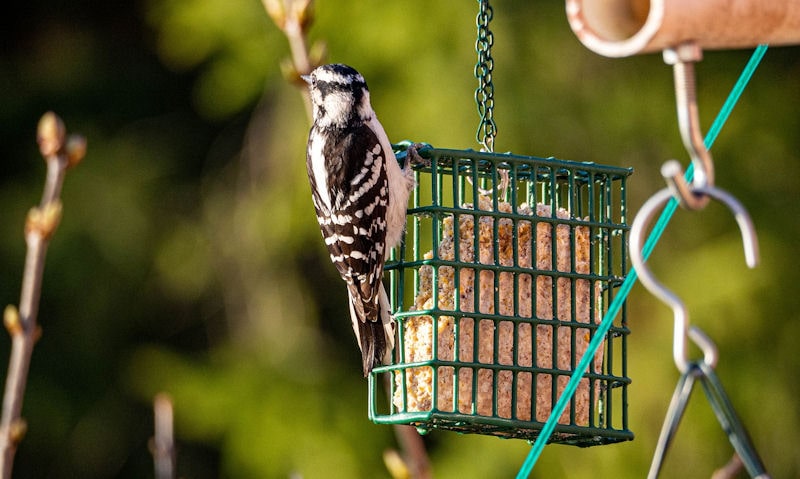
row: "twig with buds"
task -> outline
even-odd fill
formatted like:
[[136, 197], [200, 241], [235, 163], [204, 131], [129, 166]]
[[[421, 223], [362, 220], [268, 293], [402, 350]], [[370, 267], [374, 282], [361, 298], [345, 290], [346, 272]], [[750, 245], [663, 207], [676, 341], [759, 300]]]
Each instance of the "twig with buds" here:
[[10, 478], [17, 446], [24, 436], [27, 426], [21, 414], [29, 367], [34, 344], [41, 335], [41, 330], [37, 323], [38, 308], [47, 246], [61, 219], [62, 205], [59, 198], [66, 170], [80, 162], [86, 151], [86, 141], [82, 136], [74, 135], [67, 136], [63, 121], [52, 112], [48, 112], [39, 121], [37, 135], [39, 149], [47, 164], [47, 174], [41, 203], [29, 211], [25, 224], [25, 237], [27, 248], [19, 308], [12, 305], [7, 306], [4, 313], [4, 323], [11, 336], [12, 343], [0, 425], [0, 470], [3, 478]]
[[288, 40], [291, 53], [291, 57], [281, 62], [281, 69], [285, 78], [292, 83], [300, 87], [306, 106], [308, 117], [311, 118], [311, 105], [306, 83], [302, 80], [301, 76], [309, 73], [316, 67], [322, 64], [327, 54], [325, 44], [321, 42], [315, 42], [309, 49], [308, 32], [313, 20], [313, 0], [261, 0], [268, 14], [276, 25], [284, 34]]

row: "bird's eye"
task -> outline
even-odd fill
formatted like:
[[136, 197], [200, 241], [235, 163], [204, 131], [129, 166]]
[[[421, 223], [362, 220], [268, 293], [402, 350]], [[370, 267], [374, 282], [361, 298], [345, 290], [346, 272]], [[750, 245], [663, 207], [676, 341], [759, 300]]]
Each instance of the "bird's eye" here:
[[310, 74], [306, 75], [300, 75], [300, 78], [305, 81], [308, 85], [312, 87], [316, 86], [317, 81], [315, 76], [313, 74]]

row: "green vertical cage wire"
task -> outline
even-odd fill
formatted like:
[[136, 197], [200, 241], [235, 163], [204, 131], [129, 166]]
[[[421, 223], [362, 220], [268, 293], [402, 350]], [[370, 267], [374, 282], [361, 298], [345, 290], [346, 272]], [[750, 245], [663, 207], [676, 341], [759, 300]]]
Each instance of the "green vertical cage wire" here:
[[[425, 147], [418, 151], [426, 164], [415, 166], [417, 184], [409, 210], [405, 239], [387, 262], [392, 309], [398, 325], [392, 363], [375, 368], [369, 377], [369, 417], [377, 424], [409, 424], [424, 432], [435, 429], [535, 440], [626, 274], [627, 226], [626, 183], [632, 169], [515, 155]], [[627, 312], [624, 306], [548, 442], [588, 446], [632, 440], [627, 413]], [[405, 156], [404, 147], [399, 147], [398, 158]]]

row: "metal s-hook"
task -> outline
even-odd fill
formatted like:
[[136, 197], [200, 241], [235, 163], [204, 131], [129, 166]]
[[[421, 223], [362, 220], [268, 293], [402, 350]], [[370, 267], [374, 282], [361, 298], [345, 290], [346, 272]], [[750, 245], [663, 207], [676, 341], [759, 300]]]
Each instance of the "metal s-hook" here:
[[708, 198], [698, 193], [697, 188], [714, 187], [714, 166], [712, 157], [705, 145], [699, 122], [699, 115], [697, 106], [694, 64], [702, 59], [702, 50], [696, 43], [690, 42], [663, 51], [664, 62], [673, 66], [679, 128], [684, 145], [690, 155], [694, 168], [694, 177], [690, 186], [685, 179], [680, 163], [672, 159], [663, 165], [661, 172], [681, 205], [685, 208], [694, 210], [701, 209], [708, 203]]
[[[687, 308], [681, 299], [657, 280], [653, 274], [646, 266], [642, 251], [645, 234], [654, 215], [673, 195], [671, 189], [666, 188], [659, 191], [642, 206], [631, 227], [630, 242], [631, 261], [643, 285], [663, 302], [670, 306], [674, 314], [674, 329], [673, 354], [676, 365], [681, 372], [689, 371], [690, 364], [687, 354], [687, 337], [699, 346], [703, 352], [706, 363], [713, 367], [716, 363], [717, 353], [715, 344], [700, 329], [689, 326], [689, 317]], [[747, 265], [752, 268], [757, 265], [759, 256], [756, 232], [748, 213], [737, 199], [723, 190], [713, 187], [692, 187], [689, 192], [693, 196], [713, 197], [726, 205], [733, 213], [741, 231]]]
[[[741, 231], [747, 266], [756, 267], [759, 254], [756, 233], [748, 213], [735, 197], [724, 191], [714, 187], [714, 168], [713, 161], [700, 131], [694, 80], [694, 62], [701, 60], [702, 52], [697, 44], [689, 43], [664, 51], [664, 61], [674, 66], [675, 86], [680, 131], [685, 146], [691, 157], [695, 175], [688, 183], [680, 165], [675, 159], [664, 163], [661, 172], [669, 187], [659, 191], [643, 205], [632, 224], [630, 235], [631, 262], [643, 285], [673, 310], [674, 319], [673, 357], [681, 376], [665, 419], [648, 475], [649, 479], [657, 478], [669, 446], [673, 439], [695, 383], [700, 382], [720, 424], [751, 477], [765, 479], [769, 477], [742, 423], [732, 406], [715, 372], [718, 356], [716, 345], [702, 330], [689, 324], [688, 310], [681, 299], [657, 280], [645, 263], [643, 240], [652, 218], [667, 202], [674, 198], [686, 209], [703, 209], [711, 198], [722, 201], [733, 213]], [[687, 353], [687, 340], [694, 342], [703, 353], [703, 358], [690, 360]]]

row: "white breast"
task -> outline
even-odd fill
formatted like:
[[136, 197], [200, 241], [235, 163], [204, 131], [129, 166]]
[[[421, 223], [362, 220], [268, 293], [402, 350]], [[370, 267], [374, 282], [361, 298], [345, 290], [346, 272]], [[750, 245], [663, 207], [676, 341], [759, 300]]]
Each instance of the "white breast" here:
[[316, 187], [317, 193], [322, 202], [324, 207], [329, 211], [331, 210], [332, 201], [331, 200], [329, 188], [327, 183], [328, 179], [328, 174], [325, 165], [325, 159], [323, 153], [325, 141], [320, 135], [314, 135], [309, 146], [309, 152], [311, 160], [311, 171]]

